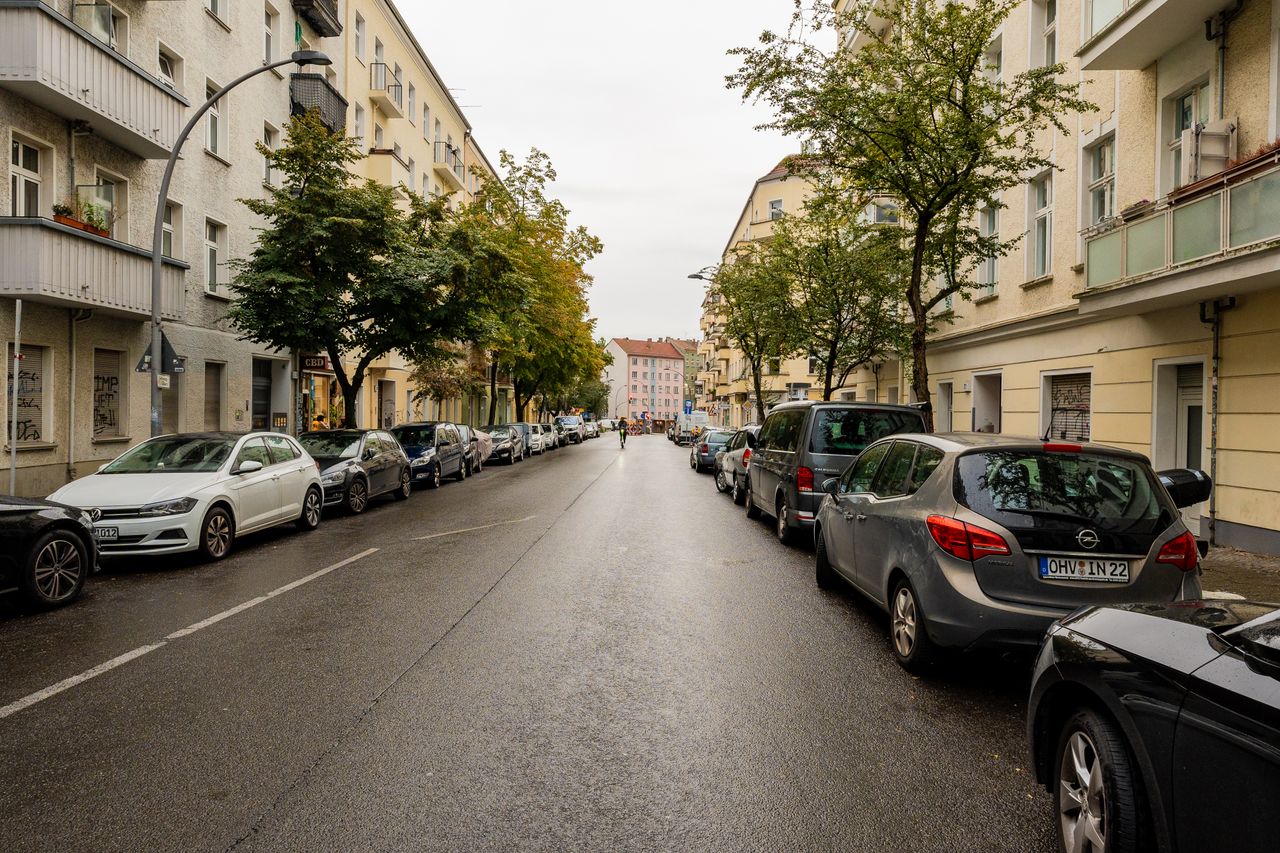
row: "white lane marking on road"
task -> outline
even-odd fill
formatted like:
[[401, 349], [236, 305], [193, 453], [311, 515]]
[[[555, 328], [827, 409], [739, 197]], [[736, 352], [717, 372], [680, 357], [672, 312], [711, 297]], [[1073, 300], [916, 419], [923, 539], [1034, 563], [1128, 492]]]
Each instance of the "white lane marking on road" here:
[[535, 514], [524, 518], [513, 520], [500, 522], [473, 527], [449, 531], [411, 538], [409, 541], [421, 541], [464, 533], [493, 528], [500, 526], [513, 525], [529, 521], [537, 517]]
[[379, 548], [371, 548], [318, 571], [169, 634], [161, 641], [136, 648], [89, 669], [15, 701], [0, 708], [0, 720], [164, 646], [169, 642], [187, 636], [277, 596], [301, 586], [327, 574], [377, 552]]

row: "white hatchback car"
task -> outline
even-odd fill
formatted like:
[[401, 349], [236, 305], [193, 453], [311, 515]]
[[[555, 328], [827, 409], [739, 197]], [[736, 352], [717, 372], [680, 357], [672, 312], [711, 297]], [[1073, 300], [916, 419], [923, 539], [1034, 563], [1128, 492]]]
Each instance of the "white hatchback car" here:
[[52, 494], [49, 499], [86, 510], [94, 521], [95, 533], [102, 557], [166, 554], [199, 550], [207, 559], [218, 560], [229, 554], [236, 536], [291, 521], [304, 530], [314, 529], [320, 522], [323, 496], [317, 464], [291, 437], [277, 433], [248, 433], [210, 432], [161, 436], [139, 444], [87, 477], [72, 482]]

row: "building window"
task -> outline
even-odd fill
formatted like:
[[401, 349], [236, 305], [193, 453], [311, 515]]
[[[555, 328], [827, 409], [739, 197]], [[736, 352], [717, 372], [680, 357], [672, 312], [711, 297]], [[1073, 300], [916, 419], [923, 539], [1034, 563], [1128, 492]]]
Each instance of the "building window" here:
[[384, 132], [382, 126], [375, 122], [374, 129], [374, 143], [373, 147], [376, 149], [382, 149], [384, 144]]
[[[225, 148], [226, 134], [226, 122], [223, 113], [223, 101], [219, 100], [212, 105], [206, 114], [206, 150], [221, 157]], [[206, 99], [212, 99], [217, 93], [221, 87], [211, 82], [207, 82], [206, 89]]]
[[107, 231], [112, 238], [127, 236], [124, 219], [128, 209], [127, 181], [99, 171], [96, 175], [96, 183], [78, 188], [82, 211], [88, 218], [89, 210], [93, 211], [91, 218], [97, 220], [95, 224]]
[[264, 124], [263, 137], [263, 146], [265, 150], [263, 156], [263, 183], [269, 186], [275, 186], [275, 172], [272, 159], [272, 154], [276, 147], [278, 139], [278, 133], [270, 124]]
[[[978, 273], [978, 281], [981, 286], [980, 294], [984, 296], [990, 296], [995, 294], [998, 282], [998, 255], [992, 254], [983, 259], [980, 263]], [[998, 239], [999, 233], [999, 209], [993, 205], [989, 205], [979, 210], [979, 231], [982, 238], [991, 240]]]
[[[39, 443], [48, 440], [49, 431], [45, 392], [45, 383], [48, 351], [46, 347], [24, 344], [20, 350], [21, 358], [15, 362], [13, 342], [6, 347], [7, 379], [4, 405], [5, 417], [5, 435], [12, 441], [15, 437], [18, 445]], [[16, 365], [17, 419], [15, 434], [11, 406], [14, 400], [15, 376]]]
[[128, 20], [114, 7], [107, 3], [99, 1], [97, 2], [74, 4], [72, 8], [72, 18], [74, 22], [101, 43], [120, 53], [126, 53], [125, 33]]
[[166, 202], [163, 213], [161, 250], [163, 256], [177, 259], [181, 257], [182, 214], [181, 205], [171, 202]]
[[416, 182], [416, 162], [411, 156], [407, 161], [407, 166], [409, 177], [408, 186], [411, 191]]
[[270, 6], [264, 8], [264, 43], [263, 64], [268, 64], [274, 61], [274, 47], [276, 23], [278, 19], [278, 15], [272, 10]]
[[93, 438], [122, 437], [122, 409], [124, 396], [122, 382], [122, 367], [125, 361], [124, 353], [116, 350], [95, 349], [93, 360]]
[[434, 138], [436, 142], [441, 141], [442, 135], [442, 122], [437, 118], [434, 123]]
[[182, 64], [180, 58], [174, 53], [161, 46], [158, 51], [157, 57], [158, 69], [158, 76], [164, 84], [176, 91], [181, 91], [181, 72]]
[[1091, 440], [1091, 374], [1087, 372], [1077, 372], [1043, 376], [1042, 395], [1042, 434], [1059, 441], [1085, 442]]
[[365, 34], [365, 21], [362, 16], [357, 13], [355, 17], [354, 28], [354, 39], [355, 55], [362, 62], [365, 58], [366, 41]]
[[424, 171], [422, 178], [422, 183], [421, 194], [424, 199], [429, 197], [430, 193], [429, 175]]
[[422, 111], [422, 134], [424, 139], [429, 139], [430, 129], [430, 109], [428, 105], [424, 103]]
[[361, 106], [357, 104], [354, 110], [354, 128], [353, 137], [358, 140], [362, 146], [365, 133], [365, 110]]
[[206, 289], [210, 292], [216, 292], [220, 284], [219, 278], [222, 273], [220, 266], [225, 259], [226, 227], [216, 221], [207, 219], [205, 231]]
[[783, 201], [780, 199], [777, 199], [768, 201], [768, 218], [771, 220], [776, 220], [782, 218], [783, 214]]
[[1114, 137], [1109, 137], [1086, 149], [1088, 174], [1089, 224], [1094, 225], [1111, 218], [1114, 214], [1115, 170], [1114, 152], [1115, 148]]
[[373, 58], [375, 63], [379, 63], [384, 64], [384, 46], [380, 39], [375, 38], [374, 49], [374, 54]]
[[408, 96], [407, 117], [411, 124], [415, 121], [417, 112], [416, 107], [416, 90], [413, 84], [408, 84]]
[[208, 11], [221, 20], [225, 18], [225, 6], [226, 0], [205, 0], [205, 6]]
[[1172, 130], [1168, 144], [1170, 168], [1170, 187], [1177, 188], [1183, 184], [1184, 161], [1183, 136], [1184, 131], [1193, 131], [1197, 124], [1205, 124], [1209, 121], [1210, 99], [1209, 84], [1206, 80], [1170, 100], [1172, 116]]
[[996, 36], [989, 44], [984, 54], [984, 65], [989, 81], [998, 84], [1002, 81], [1003, 66], [1002, 36]]
[[40, 216], [40, 207], [42, 182], [41, 169], [42, 149], [14, 137], [11, 143], [11, 166], [10, 170], [11, 216]]
[[1052, 188], [1053, 174], [1049, 172], [1031, 182], [1030, 204], [1033, 220], [1031, 225], [1032, 249], [1030, 276], [1033, 279], [1047, 275], [1051, 272], [1052, 212]]
[[1039, 66], [1051, 66], [1057, 64], [1056, 15], [1056, 0], [1042, 0], [1042, 2], [1033, 2], [1033, 24], [1038, 32], [1038, 41], [1035, 47], [1035, 60]]

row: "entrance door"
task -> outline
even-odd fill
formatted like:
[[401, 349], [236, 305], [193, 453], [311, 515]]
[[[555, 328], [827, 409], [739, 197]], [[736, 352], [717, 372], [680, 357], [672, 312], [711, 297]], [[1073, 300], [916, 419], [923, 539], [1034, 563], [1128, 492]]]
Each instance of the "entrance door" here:
[[938, 386], [937, 403], [935, 410], [935, 431], [940, 433], [951, 432], [953, 428], [952, 424], [953, 418], [953, 382], [940, 382]]
[[389, 429], [395, 426], [396, 400], [396, 387], [394, 381], [380, 380], [378, 384], [378, 396], [379, 426], [383, 429]]
[[976, 432], [1001, 433], [1002, 393], [1002, 376], [998, 373], [973, 375], [972, 408], [972, 431]]
[[256, 430], [269, 430], [272, 390], [272, 361], [254, 358], [252, 362], [252, 392], [251, 429]]
[[[1176, 428], [1176, 465], [1180, 467], [1203, 469], [1203, 446], [1204, 394], [1203, 364], [1177, 365]], [[1182, 509], [1182, 513], [1186, 524], [1192, 532], [1198, 534], [1203, 504]]]

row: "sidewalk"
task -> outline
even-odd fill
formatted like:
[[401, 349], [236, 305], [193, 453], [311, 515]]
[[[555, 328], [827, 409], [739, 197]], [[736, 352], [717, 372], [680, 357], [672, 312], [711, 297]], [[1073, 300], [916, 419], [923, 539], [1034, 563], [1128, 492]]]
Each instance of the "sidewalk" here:
[[1280, 557], [1258, 554], [1225, 547], [1212, 548], [1202, 562], [1203, 574], [1201, 582], [1207, 598], [1214, 592], [1230, 593], [1254, 600], [1269, 602], [1280, 602]]

